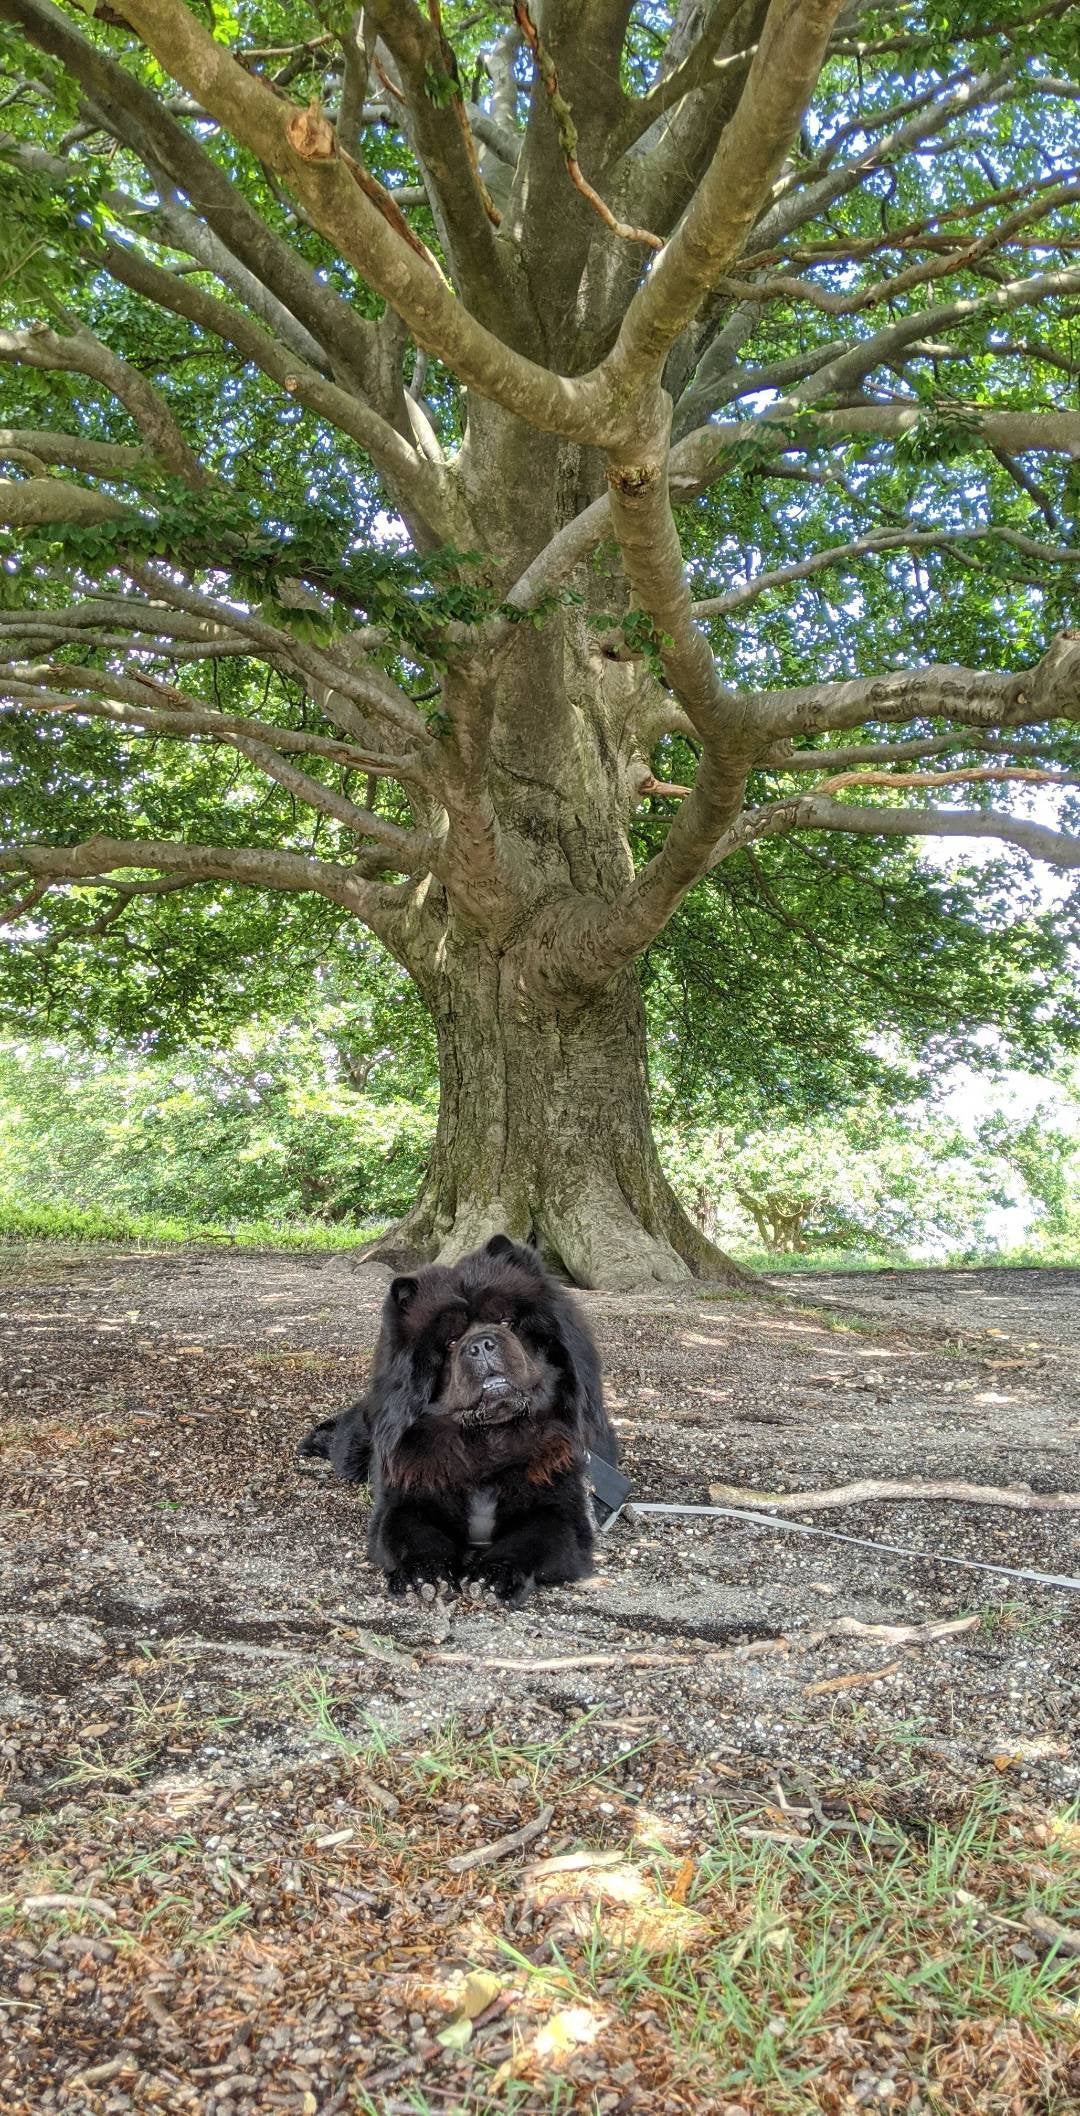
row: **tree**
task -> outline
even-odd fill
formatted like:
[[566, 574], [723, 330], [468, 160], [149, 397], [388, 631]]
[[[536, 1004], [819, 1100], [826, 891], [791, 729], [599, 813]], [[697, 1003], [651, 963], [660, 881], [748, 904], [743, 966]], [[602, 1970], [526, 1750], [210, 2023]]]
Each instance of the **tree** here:
[[[0, 352], [31, 399], [0, 440], [13, 470], [0, 504], [10, 535], [1, 671], [27, 834], [0, 854], [19, 931], [109, 943], [132, 909], [211, 885], [310, 896], [370, 929], [414, 979], [436, 1025], [443, 1097], [432, 1165], [388, 1255], [460, 1252], [496, 1227], [537, 1235], [579, 1282], [617, 1285], [724, 1269], [664, 1180], [651, 1139], [638, 964], [702, 877], [779, 839], [992, 838], [1067, 869], [1080, 863], [1068, 822], [1080, 648], [1065, 626], [1075, 553], [1066, 532], [1079, 453], [1074, 38], [1068, 2], [858, 5], [858, 0], [549, 0], [485, 6], [374, 0], [356, 13], [213, 4], [210, 22], [175, 0], [123, 0], [77, 20], [46, 0], [0, 0], [9, 88], [3, 240], [10, 321]], [[635, 861], [630, 828], [643, 800], [668, 821]]]
[[[1030, 1204], [1042, 1199], [1021, 1173], [1006, 1121], [969, 1138], [956, 1122], [917, 1104], [899, 1109], [872, 1096], [842, 1116], [693, 1133], [667, 1145], [667, 1166], [684, 1191], [692, 1169], [699, 1217], [722, 1237], [744, 1243], [752, 1227], [765, 1251], [786, 1256], [820, 1250], [863, 1250], [895, 1258], [960, 1249], [982, 1255], [992, 1248], [1002, 1209], [1017, 1202], [1018, 1190]], [[1065, 1169], [1067, 1146], [1062, 1134], [1054, 1132], [1046, 1156], [1047, 1171]]]
[[242, 1032], [212, 1054], [201, 1049], [172, 1061], [45, 1043], [0, 1042], [0, 1208], [18, 1218], [23, 1209], [70, 1207], [220, 1225], [241, 1221], [284, 1224], [308, 1217], [342, 1223], [383, 1223], [406, 1208], [422, 1175], [435, 1119], [431, 1097], [395, 1095], [380, 1078], [378, 1045], [363, 1052], [373, 1068], [359, 1088], [352, 1085], [318, 1011], [313, 1021]]

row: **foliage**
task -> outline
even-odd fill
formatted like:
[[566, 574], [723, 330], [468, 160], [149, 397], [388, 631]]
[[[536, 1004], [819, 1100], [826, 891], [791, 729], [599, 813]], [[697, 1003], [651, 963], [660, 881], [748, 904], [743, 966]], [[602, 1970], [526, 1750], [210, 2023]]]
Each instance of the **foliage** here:
[[654, 1108], [663, 1124], [803, 1121], [873, 1093], [906, 1103], [956, 1062], [986, 1071], [1012, 1062], [1040, 1070], [1052, 1066], [1080, 1035], [1080, 992], [1075, 973], [1076, 926], [1067, 910], [1046, 905], [1034, 881], [1003, 862], [936, 870], [907, 845], [825, 841], [765, 844], [722, 865], [697, 887], [643, 960], [643, 978], [650, 1030]]
[[748, 1243], [778, 1255], [857, 1252], [895, 1260], [923, 1255], [942, 1261], [949, 1254], [985, 1255], [1002, 1246], [1018, 1213], [1029, 1215], [1031, 1246], [1080, 1251], [1080, 1120], [1070, 1129], [1039, 1116], [1018, 1129], [999, 1113], [972, 1130], [925, 1107], [900, 1110], [873, 1097], [838, 1116], [659, 1134], [667, 1173], [700, 1223], [721, 1241], [744, 1251]]
[[366, 1245], [381, 1229], [378, 1225], [352, 1229], [318, 1220], [201, 1220], [190, 1215], [131, 1212], [105, 1205], [83, 1207], [0, 1190], [0, 1241], [20, 1242], [43, 1241], [65, 1244], [116, 1242], [139, 1247], [208, 1244], [312, 1253], [334, 1253]]
[[[0, 1044], [0, 1232], [71, 1239], [228, 1239], [314, 1246], [353, 1239], [401, 1211], [419, 1179], [434, 1131], [434, 1077], [405, 1039], [397, 1049], [383, 1039], [384, 1022], [375, 1012], [344, 1022], [339, 1008], [322, 1005], [304, 1022], [249, 1029], [214, 1054], [197, 1048], [167, 1057], [91, 1055], [76, 1045]], [[737, 1254], [833, 1262], [993, 1254], [1026, 1213], [1031, 1254], [1061, 1261], [1080, 1253], [1080, 1131], [1064, 1098], [1018, 1127], [1001, 1110], [966, 1128], [911, 1099], [899, 1109], [874, 1097], [813, 1118], [750, 1119], [740, 1125], [662, 1124], [658, 1135], [664, 1169], [698, 1223]]]
[[[277, 1030], [241, 1036], [216, 1058], [115, 1066], [53, 1046], [40, 1049], [10, 1044], [0, 1049], [0, 1189], [19, 1207], [55, 1204], [126, 1219], [142, 1216], [186, 1223], [283, 1222], [313, 1219], [357, 1225], [383, 1221], [404, 1210], [422, 1174], [434, 1123], [432, 1105], [352, 1088], [338, 1055], [316, 1032]], [[361, 1053], [354, 1043], [345, 1054], [354, 1073], [378, 1075], [378, 1050]]]
[[[532, 431], [539, 473], [508, 492], [469, 489], [516, 422], [458, 383], [434, 322], [412, 334], [280, 167], [194, 101], [133, 23], [91, 4], [42, 25], [31, 3], [0, 29], [0, 414], [16, 503], [30, 479], [44, 513], [0, 531], [3, 847], [86, 848], [101, 836], [159, 848], [146, 867], [59, 868], [41, 892], [6, 854], [0, 1020], [86, 1045], [77, 1093], [105, 1142], [104, 1051], [117, 1040], [133, 1055], [109, 1178], [136, 1209], [150, 1135], [169, 1139], [153, 1209], [180, 1195], [210, 1059], [143, 1081], [145, 1058], [214, 1048], [257, 1019], [312, 1020], [312, 998], [375, 1019], [417, 1119], [372, 1093], [354, 1163], [348, 1067], [332, 1064], [309, 1103], [283, 1073], [259, 1122], [224, 1078], [206, 1108], [205, 1209], [358, 1214], [395, 1208], [421, 1164], [435, 1041], [399, 966], [411, 960], [430, 997], [451, 929], [520, 934], [563, 893], [573, 936], [636, 870], [659, 858], [679, 811], [664, 795], [634, 802], [640, 764], [684, 787], [699, 775], [702, 733], [656, 733], [671, 702], [676, 598], [630, 586], [609, 543], [525, 604], [506, 600], [516, 575], [605, 488], [602, 448]], [[1075, 25], [1067, 8], [921, 3], [844, 9], [778, 187], [734, 269], [756, 280], [753, 300], [722, 281], [666, 365], [678, 436], [719, 424], [709, 475], [673, 485], [687, 574], [722, 684], [761, 694], [943, 662], [989, 671], [1030, 667], [1080, 614], [1073, 536], [1080, 490], [1071, 443], [1010, 451], [986, 440], [985, 423], [1016, 408], [1059, 423], [1075, 402]], [[988, 1027], [1002, 1060], [1049, 1068], [1078, 1041], [1075, 896], [1047, 904], [1023, 855], [945, 866], [855, 829], [764, 835], [722, 861], [655, 923], [642, 965], [656, 1110], [667, 1126], [722, 1128], [725, 1139], [911, 1094], [912, 1076], [978, 1057]], [[481, 313], [507, 357], [578, 376], [612, 344], [645, 256], [600, 221], [536, 137], [550, 116], [523, 46], [495, 96], [508, 10], [447, 0], [440, 9], [381, 11], [388, 47], [407, 17], [427, 56], [393, 89], [381, 60], [362, 86], [347, 165], [397, 199], [401, 287], [425, 246], [453, 286], [463, 333]], [[702, 27], [699, 11], [649, 4], [583, 47], [577, 9], [562, 11], [547, 94], [602, 196], [672, 165], [655, 199], [672, 272], [681, 223], [743, 80], [743, 54], [724, 46], [686, 98], [625, 154], [609, 137]], [[213, 0], [211, 32], [294, 119], [308, 103], [341, 126], [357, 45], [350, 11]], [[1012, 762], [1057, 778], [1037, 794], [978, 780], [939, 798], [1007, 818], [1076, 816], [1080, 741], [1059, 700], [1043, 722], [959, 724], [946, 705], [907, 715], [903, 739], [953, 767]], [[874, 1189], [832, 1168], [829, 1237], [876, 1215], [882, 1240], [905, 1239], [903, 1210]], [[760, 744], [746, 784], [747, 814], [791, 804], [809, 780]], [[986, 1139], [985, 1179], [1039, 1185], [1044, 1140]], [[869, 701], [861, 717], [818, 721], [820, 750], [898, 739]], [[608, 655], [625, 665], [627, 743], [586, 688]], [[901, 774], [857, 797], [864, 812], [925, 803]], [[251, 888], [237, 855], [290, 855], [287, 879]], [[471, 833], [490, 798], [497, 873], [489, 888]], [[469, 126], [489, 201], [452, 175]], [[551, 723], [532, 799], [505, 789]], [[886, 337], [868, 368], [828, 380], [839, 336], [850, 356]], [[201, 156], [205, 187], [169, 175], [171, 154]], [[513, 270], [466, 284], [485, 243]], [[168, 862], [203, 846], [219, 854], [212, 876]], [[214, 636], [169, 631], [161, 612], [206, 622]], [[242, 731], [253, 720], [287, 746], [264, 753]], [[533, 229], [529, 190], [558, 209]], [[1024, 273], [1039, 291], [1012, 305]]]

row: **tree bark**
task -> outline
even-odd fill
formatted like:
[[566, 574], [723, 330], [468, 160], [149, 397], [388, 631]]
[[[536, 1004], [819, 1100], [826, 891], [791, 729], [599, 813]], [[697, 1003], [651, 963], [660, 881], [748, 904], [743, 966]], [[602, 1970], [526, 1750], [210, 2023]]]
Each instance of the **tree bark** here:
[[501, 1230], [520, 1240], [535, 1239], [548, 1264], [579, 1286], [617, 1289], [702, 1278], [734, 1282], [744, 1274], [708, 1242], [683, 1209], [661, 1171], [650, 1127], [644, 1016], [636, 975], [626, 972], [589, 1004], [562, 1012], [539, 1003], [523, 989], [518, 960], [479, 942], [450, 938], [437, 968], [418, 978], [436, 1022], [442, 1094], [436, 1138], [428, 1174], [413, 1211], [367, 1253], [402, 1270], [425, 1260], [451, 1261]]

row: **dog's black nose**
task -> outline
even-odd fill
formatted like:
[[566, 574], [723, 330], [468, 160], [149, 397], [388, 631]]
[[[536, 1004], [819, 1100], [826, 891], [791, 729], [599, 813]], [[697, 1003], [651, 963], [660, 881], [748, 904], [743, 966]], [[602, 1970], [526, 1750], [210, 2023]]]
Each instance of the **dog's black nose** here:
[[468, 1346], [468, 1355], [476, 1359], [488, 1359], [495, 1353], [496, 1345], [494, 1338], [486, 1337], [482, 1339], [474, 1339]]

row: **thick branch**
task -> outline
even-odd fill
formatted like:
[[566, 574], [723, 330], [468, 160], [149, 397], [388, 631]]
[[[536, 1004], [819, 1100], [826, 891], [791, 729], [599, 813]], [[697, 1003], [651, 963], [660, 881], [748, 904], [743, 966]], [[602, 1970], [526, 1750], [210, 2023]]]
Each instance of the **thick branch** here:
[[123, 404], [164, 469], [197, 489], [207, 484], [207, 474], [186, 441], [168, 405], [145, 377], [105, 346], [82, 325], [61, 337], [42, 324], [23, 332], [0, 331], [0, 358], [39, 368], [80, 373], [99, 382]]
[[1080, 868], [1080, 840], [1030, 820], [990, 810], [973, 811], [857, 805], [809, 793], [792, 801], [746, 812], [719, 841], [708, 864], [712, 868], [757, 839], [806, 830], [846, 831], [860, 836], [949, 836], [994, 839], [1017, 846], [1030, 856], [1065, 869]]
[[652, 620], [667, 680], [704, 740], [723, 725], [734, 732], [737, 701], [721, 684], [707, 637], [694, 622], [690, 592], [681, 547], [668, 496], [667, 457], [667, 423], [671, 405], [658, 394], [653, 409], [652, 432], [641, 432], [634, 457], [630, 461], [612, 454], [607, 469], [610, 521], [621, 547], [632, 600]]
[[753, 702], [761, 726], [772, 740], [856, 727], [866, 723], [940, 718], [982, 728], [1030, 725], [1056, 718], [1080, 721], [1080, 634], [1061, 633], [1035, 668], [1023, 674], [980, 671], [947, 665], [757, 695]]
[[26, 529], [59, 524], [92, 525], [112, 520], [128, 514], [130, 509], [111, 496], [78, 486], [65, 479], [32, 477], [21, 481], [0, 478], [0, 523], [10, 527]]
[[160, 840], [120, 840], [100, 836], [71, 847], [31, 844], [0, 850], [0, 872], [30, 875], [46, 885], [101, 881], [123, 869], [154, 870], [177, 876], [191, 885], [212, 880], [289, 892], [315, 892], [342, 906], [379, 932], [392, 922], [400, 900], [394, 887], [362, 881], [348, 868], [296, 853], [261, 848], [182, 845]]
[[[160, 61], [224, 127], [250, 148], [299, 198], [314, 222], [397, 311], [422, 347], [440, 357], [463, 381], [541, 427], [583, 440], [603, 439], [612, 424], [607, 411], [608, 389], [597, 377], [568, 381], [512, 351], [463, 308], [437, 270], [413, 249], [371, 196], [356, 163], [340, 153], [332, 127], [324, 118], [305, 119], [249, 73], [175, 0], [125, 0], [124, 14]], [[9, 10], [19, 21], [52, 11], [47, 0], [0, 0], [0, 17]]]
[[[491, 202], [480, 176], [453, 54], [434, 21], [426, 18], [412, 0], [369, 0], [366, 10], [397, 61], [408, 98], [408, 123], [433, 201], [462, 293], [474, 313], [490, 327], [497, 328], [516, 308], [503, 250], [495, 239]], [[431, 93], [432, 80], [438, 81], [442, 93], [437, 97]]]
[[83, 436], [37, 429], [2, 427], [0, 431], [0, 460], [36, 459], [40, 465], [71, 468], [89, 475], [138, 484], [152, 483], [160, 479], [160, 468], [142, 451], [126, 445], [97, 441]]
[[741, 250], [769, 186], [781, 166], [819, 72], [831, 27], [844, 0], [773, 0], [738, 109], [724, 131], [710, 167], [678, 229], [630, 304], [609, 362], [620, 382], [658, 374], [668, 351], [729, 262]]

